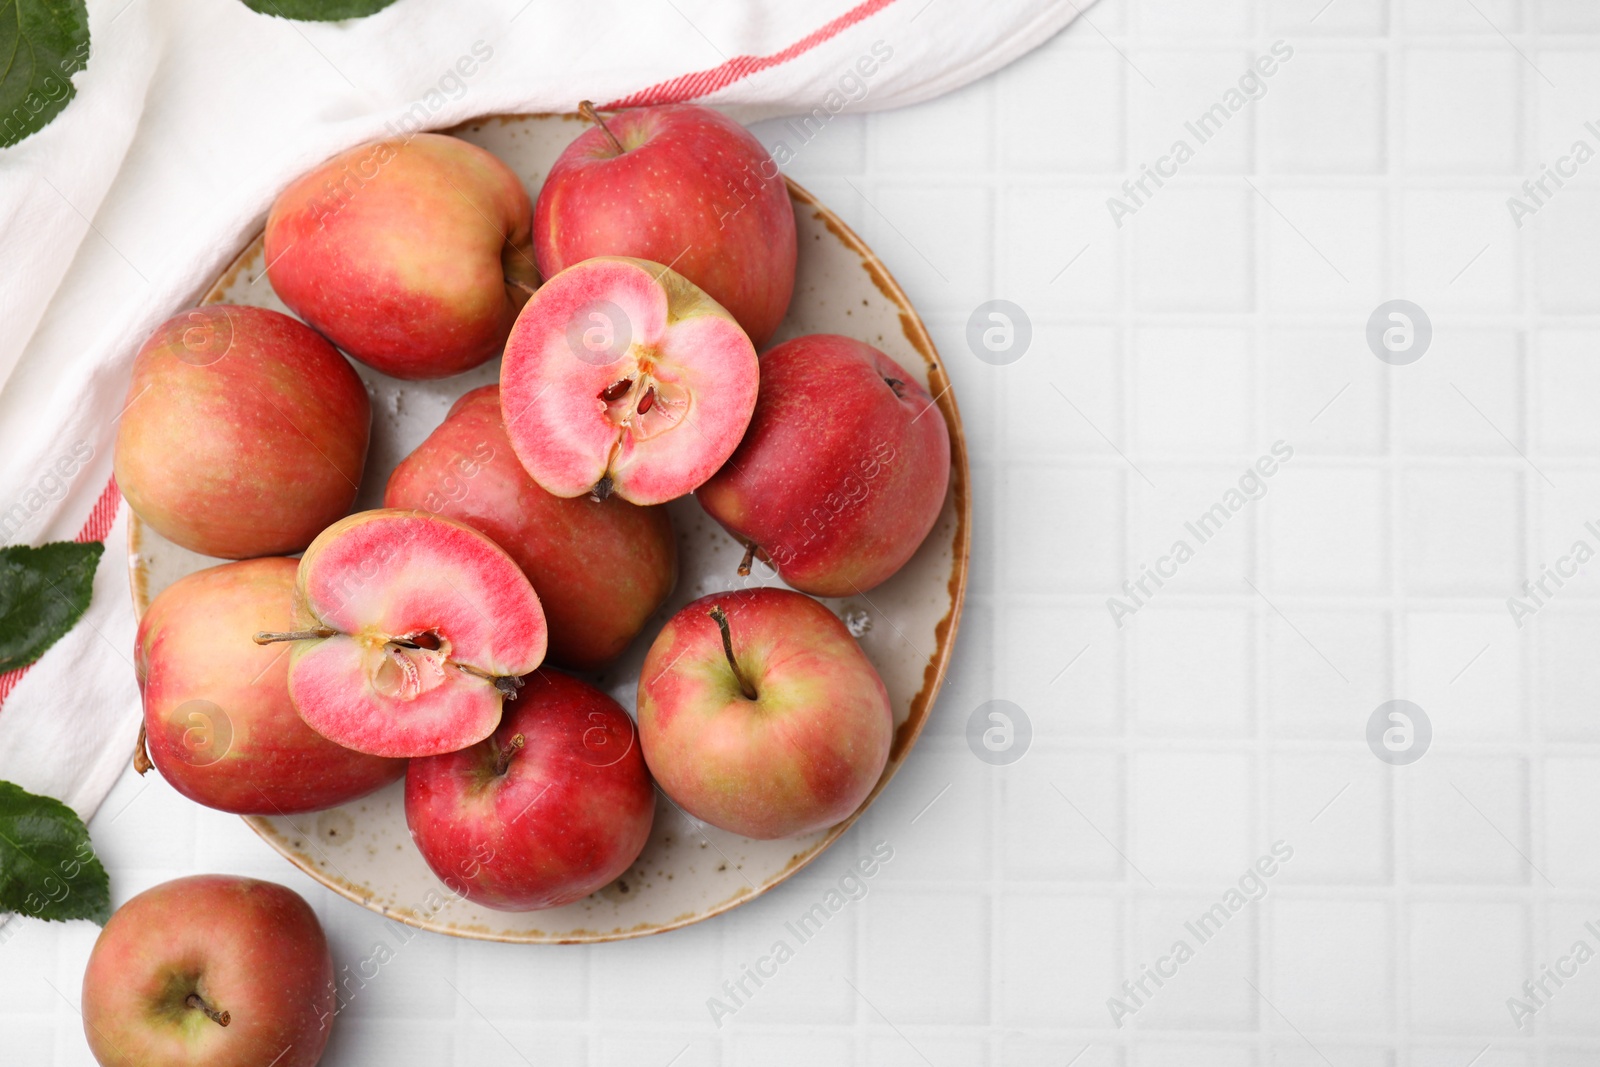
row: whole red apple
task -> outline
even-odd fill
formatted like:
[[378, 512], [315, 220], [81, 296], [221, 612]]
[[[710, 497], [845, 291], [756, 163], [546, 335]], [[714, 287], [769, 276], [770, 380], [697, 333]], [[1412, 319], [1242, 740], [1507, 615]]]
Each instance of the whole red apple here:
[[773, 564], [788, 585], [818, 596], [846, 596], [869, 591], [899, 570], [922, 544], [942, 509], [950, 476], [950, 442], [946, 424], [932, 397], [894, 361], [874, 347], [846, 337], [822, 334], [799, 337], [776, 346], [761, 357], [761, 388], [751, 425], [731, 459], [695, 493], [702, 506], [731, 534]]
[[259, 646], [251, 639], [257, 631], [287, 629], [292, 623], [296, 559], [271, 557], [225, 564], [186, 575], [157, 596], [141, 619], [136, 644], [136, 669], [143, 698], [147, 753], [164, 778], [180, 793], [208, 807], [239, 814], [291, 814], [330, 807], [357, 798], [401, 777], [405, 762], [355, 752], [327, 740], [307, 726], [292, 706], [287, 685], [289, 657], [285, 648]]
[[179, 314], [160, 326], [135, 356], [127, 400], [118, 427], [114, 463], [117, 484], [135, 512], [166, 538], [200, 554], [226, 558], [282, 554], [303, 549], [322, 528], [347, 513], [355, 497], [366, 457], [371, 420], [369, 396], [354, 369], [326, 340], [298, 321], [275, 311], [247, 306], [211, 305]]
[[673, 589], [676, 578], [676, 544], [671, 523], [664, 506], [639, 507], [614, 496], [598, 502], [589, 497], [561, 498], [540, 489], [517, 460], [503, 423], [498, 385], [473, 390], [457, 400], [440, 426], [392, 471], [383, 502], [389, 508], [416, 508], [449, 516], [480, 531], [511, 554], [537, 591], [549, 625], [549, 659], [579, 671], [597, 669], [620, 654]]
[[91, 1052], [102, 1067], [310, 1067], [321, 1060], [337, 1005], [331, 957], [323, 929], [309, 905], [293, 891], [274, 883], [223, 875], [198, 875], [165, 882], [132, 898], [111, 917], [96, 941], [82, 981], [82, 1018]]
[[760, 350], [778, 328], [790, 303], [796, 271], [796, 226], [786, 184], [775, 162], [757, 139], [737, 123], [710, 109], [686, 103], [625, 110], [598, 122], [568, 145], [547, 175], [535, 206], [534, 235], [539, 268], [547, 278], [578, 262], [600, 255], [628, 256], [667, 264], [703, 289], [732, 314]]
[[357, 147], [337, 156], [290, 185], [274, 203], [266, 224], [264, 256], [271, 284], [282, 301], [351, 356], [387, 374], [404, 379], [431, 379], [460, 373], [497, 356], [516, 314], [538, 279], [531, 250], [529, 197], [515, 174], [488, 151], [448, 135], [418, 134]]
[[801, 594], [773, 587], [709, 595], [684, 607], [658, 635], [642, 667], [638, 693], [639, 731], [646, 762], [661, 788], [690, 814], [717, 827], [751, 838], [768, 839], [804, 834], [837, 824], [856, 810], [877, 782], [888, 759], [894, 718], [884, 683], [841, 621], [819, 602]]
[[628, 869], [647, 842], [654, 812], [654, 793], [630, 717], [613, 699], [581, 681], [543, 669], [532, 676], [492, 738], [463, 751], [413, 760], [406, 776], [406, 817], [413, 838], [429, 866], [452, 890], [483, 906], [506, 910], [535, 910], [569, 904], [607, 885]]

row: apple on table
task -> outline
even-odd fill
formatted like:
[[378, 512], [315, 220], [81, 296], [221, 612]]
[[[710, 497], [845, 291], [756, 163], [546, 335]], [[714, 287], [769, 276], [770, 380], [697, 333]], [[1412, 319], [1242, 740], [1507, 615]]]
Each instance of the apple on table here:
[[337, 1008], [329, 943], [313, 910], [298, 894], [276, 883], [225, 875], [197, 875], [166, 882], [134, 896], [113, 914], [97, 938], [82, 980], [82, 1019], [91, 1052], [102, 1067], [313, 1067], [321, 1059]]

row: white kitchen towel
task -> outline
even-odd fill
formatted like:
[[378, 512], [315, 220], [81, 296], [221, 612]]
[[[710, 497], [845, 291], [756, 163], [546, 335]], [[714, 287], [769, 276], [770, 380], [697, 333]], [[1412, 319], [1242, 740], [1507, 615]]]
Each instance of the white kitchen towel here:
[[585, 97], [610, 107], [692, 100], [721, 107], [740, 119], [899, 106], [931, 98], [987, 74], [1043, 42], [1074, 18], [1084, 0], [591, 0], [402, 0], [368, 18], [332, 24], [287, 21], [255, 13], [237, 0], [89, 0], [92, 51], [74, 99], [48, 128], [0, 154], [0, 323], [0, 541], [106, 540], [91, 607], [83, 622], [30, 669], [0, 676], [0, 778], [61, 798], [87, 818], [127, 764], [139, 722], [131, 661], [135, 625], [126, 582], [125, 508], [109, 479], [112, 445], [133, 352], [158, 322], [192, 303], [259, 227], [275, 194], [299, 174], [346, 147], [393, 132], [448, 127], [482, 114], [571, 110]]

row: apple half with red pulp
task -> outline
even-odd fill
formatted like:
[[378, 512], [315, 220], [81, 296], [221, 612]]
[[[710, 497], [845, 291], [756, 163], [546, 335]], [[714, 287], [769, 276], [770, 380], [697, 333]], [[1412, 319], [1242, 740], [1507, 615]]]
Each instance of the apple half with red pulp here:
[[536, 593], [515, 561], [495, 543], [465, 524], [424, 512], [381, 509], [348, 516], [321, 533], [302, 556], [296, 576], [295, 631], [257, 633], [256, 642], [294, 641], [287, 685], [296, 710], [312, 729], [344, 747], [381, 756], [414, 757], [455, 751], [485, 739], [500, 722], [503, 701], [516, 695], [522, 677], [541, 665], [547, 646], [546, 621]]
[[501, 369], [501, 400], [506, 430], [521, 464], [541, 487], [560, 498], [591, 494], [601, 499], [613, 493], [637, 505], [659, 504], [687, 494], [707, 480], [735, 450], [755, 409], [759, 372], [755, 348], [731, 315], [694, 284], [658, 262], [605, 256], [577, 264], [550, 278], [526, 304], [508, 338]]

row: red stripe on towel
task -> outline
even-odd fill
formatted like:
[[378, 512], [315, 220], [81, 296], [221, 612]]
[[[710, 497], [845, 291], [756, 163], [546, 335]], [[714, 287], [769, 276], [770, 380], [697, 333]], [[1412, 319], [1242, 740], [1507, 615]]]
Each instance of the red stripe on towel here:
[[680, 102], [708, 95], [748, 76], [783, 64], [809, 51], [895, 2], [895, 0], [866, 0], [783, 50], [765, 56], [737, 56], [714, 68], [679, 76], [644, 89], [602, 106], [606, 110]]

